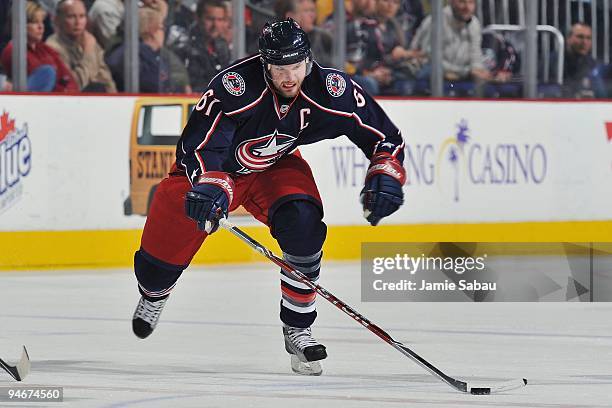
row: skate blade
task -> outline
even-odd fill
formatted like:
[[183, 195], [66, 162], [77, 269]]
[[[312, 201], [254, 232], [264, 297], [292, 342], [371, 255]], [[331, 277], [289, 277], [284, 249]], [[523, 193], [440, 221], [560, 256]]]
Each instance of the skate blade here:
[[321, 365], [319, 361], [308, 362], [304, 362], [300, 361], [296, 355], [291, 355], [291, 363], [292, 371], [296, 373], [301, 375], [305, 375], [320, 376], [322, 373], [322, 369]]
[[16, 381], [21, 381], [29, 374], [31, 366], [30, 363], [29, 356], [24, 345], [21, 358], [19, 362], [16, 366], [11, 366], [1, 359], [0, 360], [0, 368], [2, 368], [13, 377]]

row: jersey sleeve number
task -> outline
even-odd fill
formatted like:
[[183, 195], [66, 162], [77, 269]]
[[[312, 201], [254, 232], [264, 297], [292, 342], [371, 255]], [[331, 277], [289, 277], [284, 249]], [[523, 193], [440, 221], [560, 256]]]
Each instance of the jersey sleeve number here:
[[209, 89], [204, 93], [199, 101], [195, 107], [196, 110], [199, 111], [206, 109], [204, 113], [206, 116], [210, 116], [211, 111], [214, 104], [221, 101], [218, 99], [214, 98], [214, 93], [213, 89]]
[[358, 91], [357, 87], [354, 87], [353, 90], [354, 97], [356, 101], [357, 107], [361, 108], [361, 107], [365, 106], [366, 102], [366, 101], [363, 95]]

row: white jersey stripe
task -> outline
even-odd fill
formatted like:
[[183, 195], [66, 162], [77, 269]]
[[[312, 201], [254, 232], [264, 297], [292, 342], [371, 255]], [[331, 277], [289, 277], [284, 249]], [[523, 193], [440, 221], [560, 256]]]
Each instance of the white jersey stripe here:
[[215, 118], [213, 124], [207, 133], [203, 141], [198, 146], [195, 150], [196, 157], [199, 163], [201, 168], [202, 174], [206, 172], [205, 166], [202, 158], [199, 152], [208, 142], [211, 136], [214, 132], [221, 118], [222, 112], [220, 111]]
[[346, 117], [350, 117], [354, 114], [341, 111], [326, 108], [319, 104], [309, 97], [302, 91], [304, 90], [300, 90], [300, 94], [308, 101], [320, 109], [326, 112]]
[[230, 66], [221, 71], [212, 78], [209, 82], [207, 86], [208, 87], [210, 87], [210, 84], [220, 75], [240, 65], [252, 60], [252, 59], [259, 58], [261, 54], [255, 54], [255, 55], [240, 62]]
[[371, 126], [364, 124], [360, 117], [355, 113], [350, 113], [326, 108], [319, 104], [309, 97], [300, 89], [300, 94], [308, 101], [320, 109], [326, 112], [334, 114], [345, 117], [354, 117], [358, 124], [362, 127], [369, 130], [378, 136], [381, 140], [385, 140], [386, 136], [382, 132]]
[[382, 132], [371, 126], [364, 124], [359, 116], [355, 113], [351, 114], [356, 118], [357, 121], [360, 126], [369, 130], [374, 133], [383, 141], [387, 138], [386, 137]]
[[[402, 141], [401, 145], [397, 146], [397, 147], [392, 154], [393, 157], [396, 157], [401, 150], [403, 150], [404, 147], [406, 142]], [[398, 133], [399, 135], [399, 132]], [[401, 138], [401, 135], [400, 136]]]

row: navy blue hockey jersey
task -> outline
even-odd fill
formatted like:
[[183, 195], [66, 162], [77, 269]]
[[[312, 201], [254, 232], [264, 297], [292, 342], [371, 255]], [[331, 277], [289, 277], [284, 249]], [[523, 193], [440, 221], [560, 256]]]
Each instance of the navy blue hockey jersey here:
[[210, 83], [190, 117], [177, 146], [177, 167], [184, 170], [192, 183], [205, 171], [223, 171], [236, 175], [260, 172], [271, 166], [283, 156], [292, 152], [299, 146], [345, 135], [362, 150], [369, 159], [376, 152], [387, 151], [403, 162], [403, 142], [400, 132], [377, 103], [343, 72], [313, 64], [312, 72], [305, 78], [300, 91], [294, 98], [284, 98], [273, 91], [266, 78], [258, 54], [243, 60], [219, 73]]

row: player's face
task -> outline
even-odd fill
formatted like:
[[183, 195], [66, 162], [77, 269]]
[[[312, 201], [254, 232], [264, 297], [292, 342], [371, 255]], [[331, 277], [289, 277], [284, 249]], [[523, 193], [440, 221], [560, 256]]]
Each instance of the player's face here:
[[306, 75], [306, 68], [307, 64], [305, 60], [298, 63], [287, 65], [270, 65], [269, 68], [270, 75], [274, 86], [279, 93], [285, 97], [293, 97], [297, 95]]
[[44, 21], [46, 14], [44, 11], [40, 10], [41, 11], [36, 12], [32, 20], [27, 22], [27, 42], [35, 44], [41, 42], [43, 38], [44, 30]]
[[84, 33], [87, 21], [87, 16], [85, 7], [82, 1], [78, 0], [66, 1], [62, 6], [63, 13], [58, 18], [58, 24], [62, 32], [70, 38], [78, 38]]

